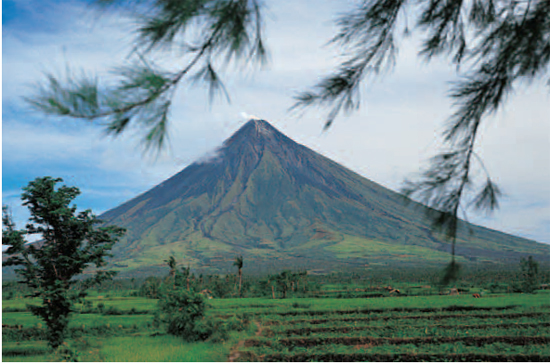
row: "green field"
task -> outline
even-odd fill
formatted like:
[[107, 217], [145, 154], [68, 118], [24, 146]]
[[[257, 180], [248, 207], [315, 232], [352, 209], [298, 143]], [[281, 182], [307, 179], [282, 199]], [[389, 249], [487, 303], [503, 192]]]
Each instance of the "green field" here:
[[[535, 295], [517, 294], [488, 294], [478, 300], [470, 294], [454, 296], [447, 295], [361, 298], [294, 298], [282, 299], [260, 298], [236, 298], [207, 300], [207, 316], [222, 318], [237, 317], [249, 323], [244, 331], [232, 331], [227, 341], [186, 343], [180, 338], [168, 335], [151, 324], [157, 300], [138, 297], [121, 297], [112, 292], [107, 295], [94, 292], [88, 299], [94, 308], [100, 303], [112, 310], [101, 313], [74, 313], [70, 326], [70, 338], [66, 341], [80, 361], [226, 361], [230, 358], [237, 361], [391, 361], [395, 360], [458, 361], [512, 360], [517, 361], [550, 361], [550, 294], [542, 291]], [[61, 358], [51, 353], [46, 346], [44, 324], [24, 309], [28, 299], [3, 300], [3, 327], [2, 361], [57, 361]], [[326, 285], [329, 290], [337, 287]], [[106, 314], [121, 312], [130, 314]]]
[[470, 295], [454, 296], [391, 298], [376, 298], [369, 300], [343, 300], [317, 299], [309, 302], [310, 308], [285, 311], [274, 307], [271, 314], [263, 316], [262, 321], [264, 336], [246, 340], [240, 356], [241, 360], [252, 361], [478, 361], [548, 361], [550, 357], [550, 295], [521, 295], [503, 295], [474, 299]]

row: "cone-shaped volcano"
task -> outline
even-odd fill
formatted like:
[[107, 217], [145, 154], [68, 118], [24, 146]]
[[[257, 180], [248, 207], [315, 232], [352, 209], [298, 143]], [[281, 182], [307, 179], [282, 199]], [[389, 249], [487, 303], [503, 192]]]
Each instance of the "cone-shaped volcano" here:
[[[104, 221], [128, 228], [127, 236], [114, 248], [116, 266], [131, 269], [141, 269], [148, 266], [158, 266], [170, 255], [196, 268], [216, 269], [222, 261], [231, 261], [236, 254], [244, 255], [249, 264], [278, 260], [284, 265], [318, 267], [320, 263], [330, 267], [336, 264], [413, 264], [439, 263], [449, 260], [449, 244], [430, 230], [430, 221], [425, 217], [426, 207], [416, 203], [406, 204], [403, 197], [353, 172], [287, 137], [263, 120], [250, 120], [228, 139], [210, 160], [193, 164], [149, 191], [102, 215]], [[457, 244], [457, 253], [461, 259], [480, 260], [517, 260], [519, 255], [530, 254], [546, 260], [550, 258], [550, 246], [464, 223]]]

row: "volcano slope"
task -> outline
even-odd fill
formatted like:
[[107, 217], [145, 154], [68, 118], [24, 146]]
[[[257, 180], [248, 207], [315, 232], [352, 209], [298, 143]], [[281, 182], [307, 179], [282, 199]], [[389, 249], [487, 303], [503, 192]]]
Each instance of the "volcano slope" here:
[[[236, 255], [243, 255], [248, 267], [259, 266], [326, 268], [338, 265], [405, 265], [438, 264], [449, 260], [450, 245], [432, 230], [425, 206], [406, 200], [402, 196], [359, 175], [287, 137], [263, 120], [250, 120], [226, 141], [211, 160], [194, 163], [154, 188], [100, 216], [107, 223], [127, 227], [127, 236], [114, 247], [113, 266], [126, 271], [150, 269], [161, 266], [164, 259], [172, 254], [179, 261], [194, 268], [214, 271], [227, 268]], [[531, 255], [540, 260], [550, 260], [550, 246], [462, 222], [457, 242], [457, 254], [461, 260], [518, 262], [520, 256]]]

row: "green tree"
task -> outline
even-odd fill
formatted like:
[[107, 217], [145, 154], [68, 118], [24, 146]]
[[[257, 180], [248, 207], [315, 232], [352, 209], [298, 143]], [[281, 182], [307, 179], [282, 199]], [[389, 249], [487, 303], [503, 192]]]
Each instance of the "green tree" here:
[[[443, 133], [445, 145], [441, 153], [433, 157], [429, 166], [411, 181], [405, 181], [404, 193], [434, 208], [431, 214], [435, 226], [443, 231], [452, 244], [452, 261], [449, 269], [455, 267], [455, 248], [460, 212], [471, 206], [477, 209], [490, 211], [498, 207], [499, 190], [487, 172], [482, 185], [474, 185], [474, 164], [479, 163], [487, 171], [474, 151], [480, 126], [487, 116], [496, 113], [518, 84], [541, 79], [548, 70], [550, 59], [550, 2], [546, 0], [506, 1], [485, 0], [362, 0], [337, 19], [338, 31], [331, 41], [341, 54], [343, 61], [332, 73], [322, 79], [310, 90], [298, 94], [293, 108], [326, 107], [328, 111], [325, 128], [329, 127], [340, 113], [353, 111], [360, 106], [360, 85], [393, 67], [398, 47], [398, 41], [415, 32], [424, 34], [424, 42], [418, 54], [428, 61], [437, 57], [448, 57], [461, 73], [449, 92], [456, 106]], [[252, 60], [263, 62], [266, 54], [262, 30], [262, 1], [252, 0], [96, 0], [96, 4], [117, 9], [132, 9], [137, 16], [136, 45], [132, 54], [135, 60], [127, 66], [118, 69], [119, 82], [112, 87], [99, 86], [96, 78], [68, 74], [64, 82], [50, 75], [29, 101], [35, 107], [49, 114], [105, 122], [108, 134], [119, 134], [135, 123], [144, 129], [144, 146], [162, 147], [167, 135], [168, 116], [174, 91], [182, 81], [202, 81], [209, 85], [211, 98], [217, 93], [226, 92], [217, 70], [221, 62], [246, 65]], [[150, 61], [155, 53], [176, 45], [185, 47], [186, 56], [177, 70], [163, 70]]]
[[186, 283], [187, 291], [190, 291], [190, 283], [191, 273], [189, 265], [187, 268], [183, 267], [182, 267], [181, 271], [176, 271], [176, 286], [181, 286], [181, 281], [185, 279]]
[[162, 293], [158, 303], [161, 315], [160, 320], [165, 323], [167, 332], [170, 334], [181, 337], [189, 341], [192, 341], [201, 338], [196, 326], [199, 321], [203, 318], [205, 310], [205, 304], [202, 295], [187, 291], [178, 287], [174, 289], [167, 289]]
[[174, 257], [172, 256], [170, 256], [170, 258], [164, 261], [168, 266], [170, 268], [170, 272], [169, 273], [172, 278], [174, 278], [176, 273], [176, 269], [177, 263]]
[[168, 265], [168, 266], [170, 270], [169, 275], [170, 279], [173, 283], [175, 286], [175, 279], [177, 267], [177, 263], [174, 257], [170, 255], [169, 259], [163, 261]]
[[283, 270], [280, 274], [269, 277], [271, 281], [275, 282], [276, 286], [281, 290], [282, 294], [282, 298], [287, 298], [287, 294], [289, 290], [291, 290], [298, 277], [298, 275], [289, 270]]
[[242, 297], [242, 291], [241, 293], [242, 285], [242, 275], [243, 261], [243, 257], [242, 256], [236, 257], [234, 263], [232, 264], [238, 268], [239, 286], [239, 297]]
[[[23, 205], [28, 207], [31, 215], [30, 222], [26, 226], [26, 230], [16, 230], [7, 208], [3, 206], [3, 225], [2, 244], [10, 246], [6, 252], [8, 258], [2, 265], [16, 267], [15, 271], [21, 282], [33, 290], [28, 296], [42, 299], [41, 305], [27, 305], [33, 314], [43, 319], [47, 326], [49, 346], [56, 348], [61, 345], [65, 336], [70, 314], [74, 309], [74, 302], [81, 302], [86, 295], [86, 289], [94, 284], [98, 284], [113, 277], [114, 272], [100, 269], [106, 265], [105, 258], [110, 256], [109, 251], [126, 230], [115, 226], [98, 227], [100, 221], [88, 210], [77, 213], [77, 207], [69, 204], [80, 194], [79, 188], [63, 186], [56, 188], [57, 183], [62, 182], [61, 178], [42, 177], [30, 182], [22, 194]], [[72, 289], [77, 282], [77, 277], [85, 272], [90, 266], [95, 266], [96, 273], [80, 282], [80, 289]], [[41, 237], [40, 241], [33, 244], [26, 244], [25, 235], [37, 235]]]
[[520, 262], [521, 272], [521, 288], [522, 292], [528, 293], [532, 293], [538, 288], [539, 282], [539, 263], [535, 260], [530, 255], [527, 259], [521, 258]]
[[159, 298], [160, 283], [158, 278], [156, 277], [147, 277], [146, 279], [140, 288], [139, 293], [140, 296], [155, 299]]

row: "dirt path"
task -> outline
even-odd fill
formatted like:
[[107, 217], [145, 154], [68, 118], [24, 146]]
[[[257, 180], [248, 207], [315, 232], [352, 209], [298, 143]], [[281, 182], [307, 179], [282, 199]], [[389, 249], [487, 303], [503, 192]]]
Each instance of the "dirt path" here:
[[[232, 348], [229, 355], [228, 362], [233, 362], [237, 361], [240, 356], [240, 351], [242, 347], [243, 347], [246, 340], [240, 340], [235, 347]], [[258, 329], [255, 333], [255, 337], [257, 337], [261, 336], [263, 332], [263, 328], [260, 323], [261, 322], [255, 321], [254, 322], [258, 328]]]

